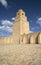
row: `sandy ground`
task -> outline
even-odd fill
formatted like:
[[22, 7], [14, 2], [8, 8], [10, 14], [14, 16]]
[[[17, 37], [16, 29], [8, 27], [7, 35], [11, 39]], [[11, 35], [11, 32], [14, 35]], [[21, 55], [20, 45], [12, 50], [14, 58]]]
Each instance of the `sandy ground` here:
[[41, 65], [41, 45], [37, 44], [32, 44], [34, 45], [30, 44], [18, 45], [11, 44], [13, 45], [9, 44], [11, 45], [0, 45], [0, 65]]

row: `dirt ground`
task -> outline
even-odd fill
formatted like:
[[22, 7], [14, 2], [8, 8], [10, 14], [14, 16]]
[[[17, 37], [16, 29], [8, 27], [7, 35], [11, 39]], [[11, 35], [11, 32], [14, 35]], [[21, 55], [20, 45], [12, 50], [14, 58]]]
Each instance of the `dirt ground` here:
[[11, 44], [7, 45], [9, 44], [5, 45], [2, 45], [4, 44], [0, 45], [0, 65], [41, 65], [41, 44], [27, 44], [19, 45], [21, 44], [17, 45]]

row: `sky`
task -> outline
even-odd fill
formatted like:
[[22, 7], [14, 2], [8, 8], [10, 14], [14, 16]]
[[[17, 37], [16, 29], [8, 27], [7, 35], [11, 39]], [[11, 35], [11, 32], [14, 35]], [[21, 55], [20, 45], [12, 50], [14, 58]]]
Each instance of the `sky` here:
[[3, 36], [8, 36], [12, 34], [12, 26], [15, 19], [16, 13], [19, 9], [23, 9], [26, 14], [28, 20], [30, 25], [30, 32], [41, 32], [41, 0], [0, 0], [0, 34], [1, 38]]

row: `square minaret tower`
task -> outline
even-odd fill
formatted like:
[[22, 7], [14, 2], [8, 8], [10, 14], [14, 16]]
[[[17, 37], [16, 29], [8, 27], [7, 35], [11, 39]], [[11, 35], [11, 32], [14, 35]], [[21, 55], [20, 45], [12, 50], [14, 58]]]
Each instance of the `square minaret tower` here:
[[13, 29], [14, 41], [18, 43], [19, 41], [20, 43], [20, 36], [24, 34], [29, 34], [29, 21], [28, 23], [27, 18], [24, 11], [21, 9], [16, 13], [16, 15], [15, 20], [13, 26], [14, 26]]

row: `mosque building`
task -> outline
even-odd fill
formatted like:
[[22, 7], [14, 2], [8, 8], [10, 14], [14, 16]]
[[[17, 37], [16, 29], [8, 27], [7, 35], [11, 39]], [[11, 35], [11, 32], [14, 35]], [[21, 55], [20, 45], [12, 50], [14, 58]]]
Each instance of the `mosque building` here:
[[0, 37], [0, 44], [3, 44], [1, 43], [6, 44], [13, 44], [11, 43], [16, 44], [40, 44], [41, 42], [41, 32], [36, 32], [30, 33], [30, 26], [27, 18], [24, 11], [21, 9], [19, 9], [19, 10], [16, 14], [15, 20], [13, 24], [13, 29], [12, 27], [13, 31], [13, 32], [11, 36], [5, 37]]

